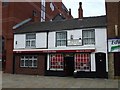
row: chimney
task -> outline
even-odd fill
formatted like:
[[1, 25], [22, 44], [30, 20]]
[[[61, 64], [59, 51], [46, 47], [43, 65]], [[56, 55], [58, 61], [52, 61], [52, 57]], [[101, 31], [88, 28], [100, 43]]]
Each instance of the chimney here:
[[69, 7], [69, 14], [71, 17], [71, 9]]
[[33, 22], [39, 22], [39, 18], [36, 11], [33, 10]]
[[79, 19], [82, 19], [83, 17], [83, 11], [82, 6], [82, 2], [79, 2], [79, 6], [78, 13]]

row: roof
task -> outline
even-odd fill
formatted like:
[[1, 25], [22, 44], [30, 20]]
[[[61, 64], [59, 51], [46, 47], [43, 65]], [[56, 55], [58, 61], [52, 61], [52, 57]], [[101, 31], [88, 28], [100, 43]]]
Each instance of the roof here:
[[102, 27], [106, 27], [107, 25], [106, 20], [106, 16], [104, 15], [105, 16], [90, 17], [85, 17], [82, 19], [74, 19], [66, 20], [56, 21], [40, 22], [36, 22], [29, 24], [23, 26], [17, 29], [16, 29], [14, 33], [24, 33], [39, 32], [53, 31], [64, 30], [78, 29], [89, 28], [93, 28]]

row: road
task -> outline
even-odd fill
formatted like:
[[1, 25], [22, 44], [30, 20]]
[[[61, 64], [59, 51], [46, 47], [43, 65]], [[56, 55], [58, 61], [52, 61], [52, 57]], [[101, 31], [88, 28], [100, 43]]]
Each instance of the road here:
[[118, 80], [106, 79], [89, 78], [80, 78], [66, 77], [62, 77], [48, 76], [44, 76], [28, 75], [24, 75], [8, 74], [4, 74], [6, 73], [2, 74], [2, 88], [118, 88]]

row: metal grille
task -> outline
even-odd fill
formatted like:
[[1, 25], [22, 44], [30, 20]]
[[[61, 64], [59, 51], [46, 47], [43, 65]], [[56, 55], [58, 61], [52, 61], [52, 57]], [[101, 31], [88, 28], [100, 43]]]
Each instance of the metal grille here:
[[63, 66], [65, 66], [63, 64], [64, 58], [62, 54], [50, 54], [50, 70], [63, 70]]
[[75, 70], [80, 71], [90, 71], [90, 56], [87, 52], [87, 54], [75, 54]]

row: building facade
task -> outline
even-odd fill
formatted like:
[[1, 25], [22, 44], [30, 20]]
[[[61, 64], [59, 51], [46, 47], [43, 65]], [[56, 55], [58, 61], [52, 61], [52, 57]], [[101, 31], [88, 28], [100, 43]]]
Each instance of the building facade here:
[[107, 47], [106, 20], [106, 16], [99, 16], [97, 17], [88, 17], [81, 19], [74, 19], [61, 21], [57, 21], [40, 23], [35, 23], [28, 25], [22, 27], [15, 31], [14, 36], [14, 48], [13, 50], [14, 54], [13, 65], [13, 69], [14, 73], [19, 74], [29, 74], [46, 75], [67, 76], [73, 76], [75, 72], [76, 77], [88, 77], [107, 78], [108, 68]]
[[109, 67], [109, 72], [108, 74], [109, 78], [119, 78], [120, 76], [120, 56], [119, 58], [120, 54], [120, 46], [119, 48], [120, 44], [120, 2], [106, 2], [106, 6], [107, 22], [107, 30], [108, 46], [108, 51]]
[[17, 28], [25, 24], [31, 23], [34, 22], [40, 22], [49, 21], [53, 19], [56, 15], [61, 14], [59, 15], [65, 18], [63, 19], [68, 19], [73, 17], [70, 14], [69, 16], [69, 11], [67, 10], [61, 0], [61, 2], [45, 2], [45, 0], [42, 0], [42, 2], [2, 2], [2, 36], [1, 36], [4, 42], [4, 47], [3, 54], [5, 54], [5, 57], [3, 57], [3, 61], [4, 59], [6, 62], [5, 72], [9, 73], [13, 73], [12, 69], [13, 63], [13, 31]]

